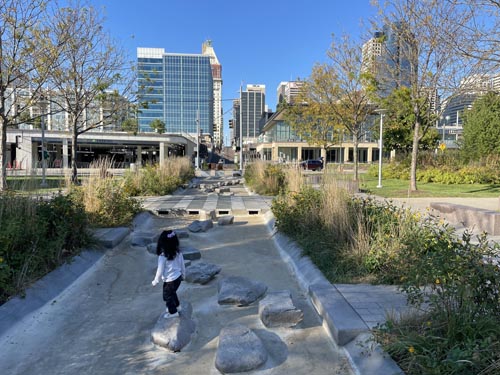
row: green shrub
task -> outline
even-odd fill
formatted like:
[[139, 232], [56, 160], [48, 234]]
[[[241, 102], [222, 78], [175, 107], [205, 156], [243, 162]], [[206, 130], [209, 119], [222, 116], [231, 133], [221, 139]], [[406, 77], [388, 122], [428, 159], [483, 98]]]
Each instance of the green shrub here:
[[165, 160], [162, 166], [154, 165], [149, 165], [139, 168], [134, 171], [127, 171], [124, 176], [123, 190], [130, 196], [140, 196], [163, 195], [172, 194], [178, 187], [187, 182], [194, 177], [194, 171], [191, 165], [189, 158], [172, 158]]
[[123, 181], [119, 179], [109, 178], [95, 180], [90, 184], [86, 184], [82, 186], [72, 186], [69, 196], [75, 203], [84, 207], [88, 217], [90, 225], [97, 227], [114, 227], [118, 226], [129, 225], [137, 213], [141, 211], [142, 203], [138, 200], [129, 196], [127, 192], [123, 187]]
[[87, 222], [86, 215], [81, 205], [75, 204], [70, 198], [60, 195], [56, 196], [49, 200], [40, 200], [30, 197], [23, 197], [11, 195], [0, 195], [0, 220], [2, 224], [0, 228], [0, 302], [7, 300], [10, 296], [21, 292], [30, 284], [79, 252], [79, 249], [91, 240], [87, 230]]
[[248, 165], [245, 169], [245, 183], [256, 192], [260, 194], [277, 195], [284, 186], [286, 178], [283, 165], [273, 164], [258, 160]]

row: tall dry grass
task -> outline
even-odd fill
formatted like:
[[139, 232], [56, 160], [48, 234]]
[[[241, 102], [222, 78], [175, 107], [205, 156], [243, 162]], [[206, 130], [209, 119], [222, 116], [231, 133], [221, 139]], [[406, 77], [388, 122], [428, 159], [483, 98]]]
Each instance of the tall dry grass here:
[[82, 204], [92, 226], [109, 227], [124, 225], [128, 225], [136, 214], [141, 210], [141, 202], [131, 197], [127, 192], [125, 179], [118, 177], [114, 177], [111, 172], [112, 164], [112, 159], [105, 158], [92, 162], [89, 169], [90, 174], [87, 178], [82, 180], [81, 186], [72, 186], [70, 189], [70, 194], [74, 200]]
[[345, 180], [338, 180], [338, 176], [332, 171], [328, 172], [324, 172], [321, 188], [322, 192], [320, 208], [318, 213], [320, 220], [328, 231], [336, 238], [338, 242], [345, 245], [341, 247], [348, 253], [347, 255], [361, 267], [364, 258], [370, 250], [370, 242], [371, 234], [366, 226], [361, 224], [365, 222], [364, 214], [357, 206], [352, 204], [352, 196], [348, 189], [349, 187]]
[[302, 172], [299, 168], [295, 167], [285, 168], [285, 180], [287, 191], [292, 193], [296, 193], [301, 191], [305, 185], [305, 180]]

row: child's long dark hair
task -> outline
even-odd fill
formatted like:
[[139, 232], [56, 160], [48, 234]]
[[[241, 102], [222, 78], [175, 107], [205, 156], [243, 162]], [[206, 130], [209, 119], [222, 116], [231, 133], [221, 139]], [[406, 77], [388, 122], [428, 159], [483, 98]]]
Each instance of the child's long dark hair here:
[[156, 251], [158, 256], [163, 253], [168, 260], [173, 260], [180, 251], [179, 248], [179, 242], [178, 238], [176, 234], [173, 230], [167, 230], [162, 232], [158, 240], [157, 247]]

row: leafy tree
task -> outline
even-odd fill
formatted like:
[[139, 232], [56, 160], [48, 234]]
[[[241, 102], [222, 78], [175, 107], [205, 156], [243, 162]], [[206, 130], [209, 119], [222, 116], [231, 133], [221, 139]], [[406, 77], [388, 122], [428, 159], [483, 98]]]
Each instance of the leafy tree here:
[[164, 133], [165, 131], [165, 124], [162, 120], [158, 119], [154, 119], [150, 124], [150, 127], [155, 131], [160, 134]]
[[54, 18], [54, 27], [52, 31], [52, 41], [63, 39], [68, 41], [60, 49], [60, 54], [57, 68], [52, 70], [51, 83], [55, 93], [52, 101], [57, 110], [64, 111], [69, 115], [70, 129], [72, 136], [71, 163], [72, 175], [71, 179], [73, 183], [78, 183], [77, 159], [78, 139], [79, 135], [94, 129], [107, 125], [116, 121], [118, 115], [128, 113], [128, 101], [124, 98], [132, 89], [131, 78], [126, 74], [131, 71], [126, 65], [125, 54], [103, 29], [103, 20], [96, 9], [79, 1], [68, 1], [69, 7], [59, 8]]
[[128, 118], [123, 121], [121, 126], [123, 131], [125, 131], [130, 133], [137, 134], [138, 130], [138, 120], [134, 118]]
[[[413, 142], [413, 138], [412, 127], [415, 122], [415, 117], [411, 101], [409, 88], [402, 87], [393, 91], [388, 97], [383, 99], [381, 103], [381, 107], [387, 110], [384, 116], [383, 136], [384, 146], [388, 149], [407, 154], [411, 153]], [[420, 150], [428, 150], [435, 149], [439, 139], [439, 135], [434, 126], [437, 117], [433, 111], [425, 110], [424, 112], [428, 114], [428, 117], [424, 117], [421, 124], [423, 136], [419, 144]], [[430, 103], [423, 102], [419, 105], [423, 108]], [[378, 136], [378, 132], [372, 132]]]
[[463, 118], [464, 122], [463, 127], [463, 141], [461, 151], [466, 159], [476, 161], [485, 156], [492, 155], [500, 155], [500, 95], [491, 92], [480, 98], [475, 101], [470, 111], [465, 111]]
[[443, 99], [451, 96], [459, 85], [460, 79], [471, 74], [473, 67], [463, 55], [457, 54], [451, 45], [468, 45], [471, 35], [464, 30], [473, 22], [473, 9], [462, 1], [423, 0], [389, 1], [373, 1], [378, 4], [383, 23], [393, 35], [386, 40], [393, 43], [391, 47], [387, 47], [382, 51], [387, 57], [383, 70], [386, 75], [387, 82], [393, 81], [396, 87], [407, 86], [410, 91], [410, 101], [413, 114], [410, 178], [410, 191], [417, 191], [417, 166], [420, 143], [425, 135], [425, 124], [431, 116], [432, 102], [438, 96]]
[[39, 96], [46, 81], [49, 73], [56, 63], [59, 51], [44, 44], [38, 45], [35, 41], [47, 36], [47, 21], [48, 17], [47, 2], [43, 0], [0, 0], [0, 124], [0, 191], [7, 189], [6, 173], [7, 157], [7, 144], [6, 137], [7, 129], [18, 125], [26, 121], [26, 115], [34, 104], [32, 99]]
[[335, 130], [347, 130], [353, 138], [354, 158], [354, 178], [358, 180], [358, 149], [359, 141], [366, 130], [368, 119], [374, 108], [371, 99], [375, 88], [372, 75], [362, 71], [362, 48], [345, 36], [339, 39], [334, 38], [327, 54], [330, 62], [315, 65], [310, 76], [303, 86], [302, 95], [297, 102], [302, 104], [292, 106], [293, 110], [289, 119], [289, 123], [295, 131], [310, 143], [321, 145], [325, 150], [334, 145], [336, 141], [334, 136]]

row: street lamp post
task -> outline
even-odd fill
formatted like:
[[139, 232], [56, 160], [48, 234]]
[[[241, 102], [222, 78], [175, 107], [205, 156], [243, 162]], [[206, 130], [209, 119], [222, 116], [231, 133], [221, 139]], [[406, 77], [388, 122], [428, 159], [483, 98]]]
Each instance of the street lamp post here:
[[196, 114], [196, 121], [197, 125], [196, 132], [196, 154], [195, 165], [196, 169], [199, 169], [199, 148], [200, 150], [199, 143], [200, 125], [199, 115], [199, 111], [197, 111]]
[[41, 146], [42, 166], [42, 181], [40, 186], [43, 187], [47, 187], [46, 176], [46, 160], [45, 156], [46, 152], [45, 143], [45, 127], [43, 114], [40, 118], [41, 132]]
[[239, 114], [239, 134], [240, 158], [240, 168], [241, 174], [243, 177], [243, 137], [242, 116], [242, 87], [240, 84], [240, 93]]
[[382, 188], [382, 165], [383, 143], [383, 118], [385, 114], [386, 110], [387, 109], [379, 109], [375, 111], [380, 114], [379, 138], [379, 158], [378, 179], [378, 183], [377, 188]]

